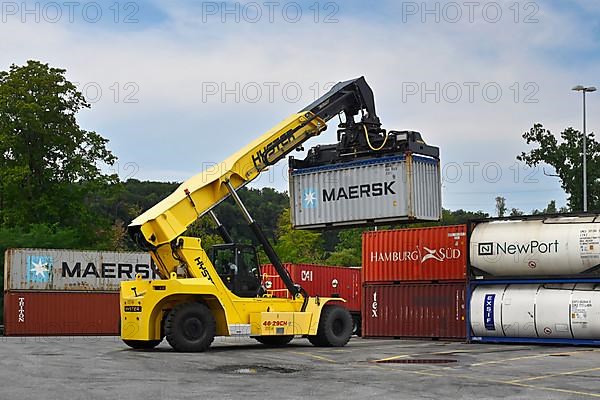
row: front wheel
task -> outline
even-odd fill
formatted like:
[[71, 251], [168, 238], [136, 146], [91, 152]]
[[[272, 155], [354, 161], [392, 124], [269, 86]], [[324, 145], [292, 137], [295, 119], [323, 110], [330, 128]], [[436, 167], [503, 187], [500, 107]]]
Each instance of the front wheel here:
[[216, 323], [213, 315], [211, 311], [205, 304], [199, 303], [185, 303], [177, 306], [170, 311], [165, 321], [165, 330], [166, 338], [169, 343], [176, 351], [185, 352], [201, 352], [207, 350], [212, 343], [216, 333]]
[[318, 328], [316, 336], [308, 336], [309, 341], [315, 346], [326, 347], [341, 347], [347, 344], [352, 334], [354, 324], [351, 314], [343, 307], [335, 305], [325, 305], [322, 310]]
[[156, 346], [162, 342], [162, 338], [161, 340], [151, 340], [147, 341], [139, 340], [129, 340], [123, 339], [123, 342], [128, 346], [134, 349], [146, 350], [155, 348]]
[[262, 336], [254, 337], [257, 341], [269, 347], [281, 347], [286, 345], [292, 341], [294, 337], [293, 335], [284, 335], [280, 336]]

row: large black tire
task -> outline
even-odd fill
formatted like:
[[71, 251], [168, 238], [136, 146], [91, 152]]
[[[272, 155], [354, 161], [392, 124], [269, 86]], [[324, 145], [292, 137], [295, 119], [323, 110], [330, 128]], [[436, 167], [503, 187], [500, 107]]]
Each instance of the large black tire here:
[[165, 332], [167, 341], [176, 351], [183, 352], [201, 352], [207, 350], [212, 343], [216, 333], [216, 323], [213, 314], [207, 306], [201, 303], [185, 303], [177, 306], [170, 311], [165, 321]]
[[280, 347], [284, 346], [288, 344], [293, 340], [294, 336], [292, 335], [281, 335], [279, 336], [259, 336], [254, 338], [259, 342], [269, 347]]
[[335, 305], [326, 305], [322, 311], [316, 336], [308, 336], [309, 341], [314, 345], [321, 347], [341, 347], [347, 344], [352, 334], [353, 328], [353, 320], [351, 314], [343, 307]]
[[161, 340], [151, 340], [147, 341], [139, 340], [129, 340], [123, 339], [123, 342], [130, 347], [134, 349], [146, 350], [155, 348], [156, 346], [162, 342], [162, 338]]

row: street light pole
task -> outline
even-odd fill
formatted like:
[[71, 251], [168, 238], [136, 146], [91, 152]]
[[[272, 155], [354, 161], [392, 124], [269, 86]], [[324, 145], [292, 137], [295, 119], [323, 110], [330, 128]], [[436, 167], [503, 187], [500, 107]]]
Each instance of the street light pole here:
[[584, 90], [582, 91], [583, 95], [583, 212], [587, 212], [588, 207], [587, 206], [587, 143], [586, 120], [586, 91]]
[[587, 201], [587, 144], [586, 121], [586, 92], [593, 92], [597, 90], [595, 87], [585, 87], [581, 85], [577, 85], [571, 90], [577, 91], [581, 91], [583, 95], [583, 212], [587, 212], [588, 208]]

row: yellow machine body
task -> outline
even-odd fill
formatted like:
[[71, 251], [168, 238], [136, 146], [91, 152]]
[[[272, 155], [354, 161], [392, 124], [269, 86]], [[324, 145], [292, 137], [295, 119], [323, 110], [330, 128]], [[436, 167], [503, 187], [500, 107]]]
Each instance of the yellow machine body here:
[[[121, 282], [121, 339], [145, 341], [163, 339], [162, 325], [167, 313], [178, 304], [197, 301], [202, 302], [209, 307], [215, 318], [218, 336], [316, 335], [322, 308], [329, 302], [344, 302], [339, 298], [321, 298], [313, 297], [305, 300], [301, 297], [294, 300], [270, 297], [242, 298], [235, 295], [225, 286], [205, 252], [201, 247], [199, 239], [183, 237], [183, 244], [179, 249], [179, 257], [192, 264], [197, 276], [193, 278], [179, 278], [174, 271], [170, 279], [149, 281], [138, 278], [133, 281]], [[301, 311], [304, 301], [307, 301], [305, 311]]]

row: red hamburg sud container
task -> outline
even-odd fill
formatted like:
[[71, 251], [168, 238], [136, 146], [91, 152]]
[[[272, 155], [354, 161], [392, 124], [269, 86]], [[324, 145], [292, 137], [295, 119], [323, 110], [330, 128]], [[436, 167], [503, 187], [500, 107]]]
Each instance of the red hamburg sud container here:
[[363, 266], [363, 283], [374, 282], [439, 281], [466, 280], [467, 239], [466, 234], [467, 229], [466, 225], [447, 226], [381, 231], [370, 231], [363, 234], [362, 250]]

